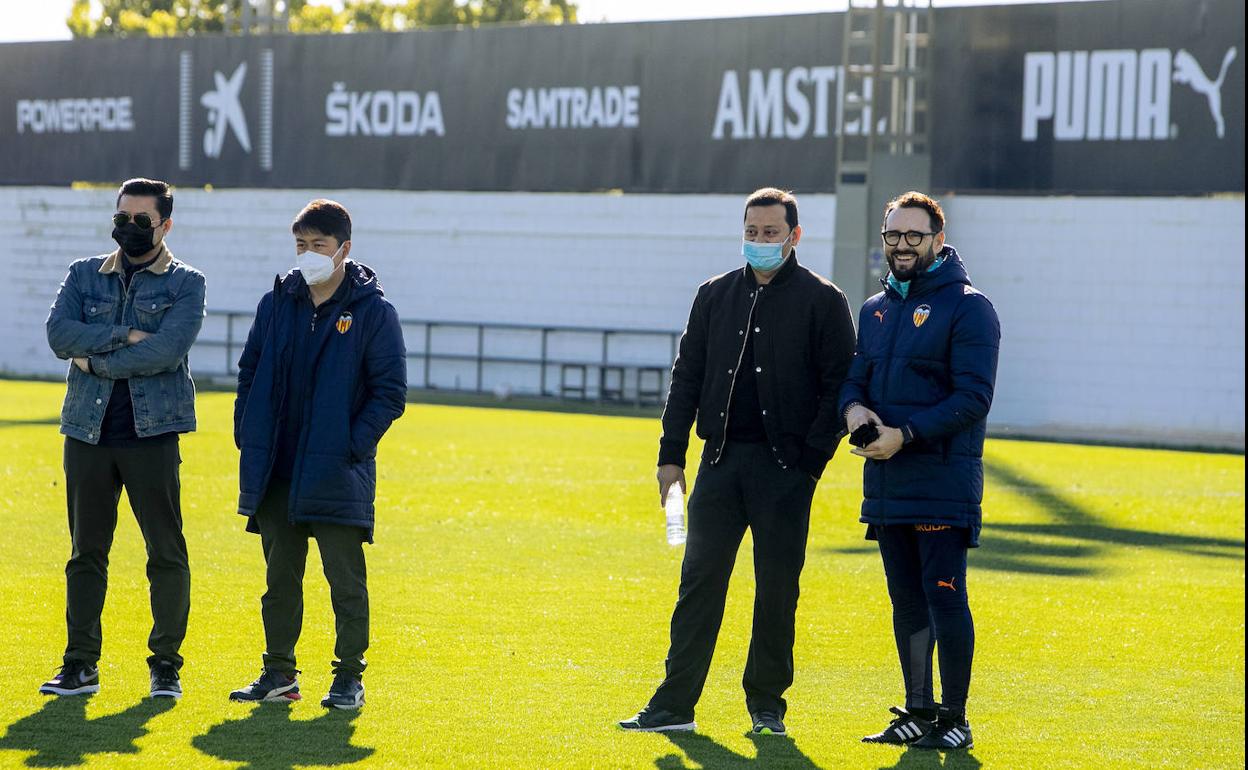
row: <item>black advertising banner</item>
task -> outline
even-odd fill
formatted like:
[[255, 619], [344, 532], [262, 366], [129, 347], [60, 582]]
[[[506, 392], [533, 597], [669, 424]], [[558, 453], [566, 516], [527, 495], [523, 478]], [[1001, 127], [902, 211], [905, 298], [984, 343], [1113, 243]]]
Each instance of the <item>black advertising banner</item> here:
[[[846, 93], [840, 64], [844, 13], [778, 17], [632, 24], [507, 27], [345, 35], [106, 40], [0, 45], [0, 184], [61, 184], [149, 175], [190, 186], [487, 190], [741, 193], [778, 180], [800, 192], [834, 191], [837, 136], [866, 129], [840, 117]], [[1231, 0], [1139, 0], [936, 10], [932, 113], [933, 185], [936, 190], [1148, 194], [1244, 191], [1244, 6]]]
[[938, 187], [950, 190], [1152, 194], [1245, 191], [1244, 4], [1217, 0], [1125, 1], [949, 9], [937, 15], [938, 64], [936, 108], [932, 176]]

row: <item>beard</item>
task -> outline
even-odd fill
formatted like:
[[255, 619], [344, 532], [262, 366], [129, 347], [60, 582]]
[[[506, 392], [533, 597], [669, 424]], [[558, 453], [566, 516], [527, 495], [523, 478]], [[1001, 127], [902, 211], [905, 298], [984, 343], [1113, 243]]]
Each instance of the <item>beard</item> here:
[[[926, 270], [935, 262], [936, 256], [934, 246], [928, 248], [926, 253], [920, 253], [909, 247], [900, 247], [895, 249], [888, 255], [887, 259], [890, 270], [894, 278], [901, 282], [909, 282]], [[904, 267], [898, 267], [897, 258], [908, 256], [915, 257]]]

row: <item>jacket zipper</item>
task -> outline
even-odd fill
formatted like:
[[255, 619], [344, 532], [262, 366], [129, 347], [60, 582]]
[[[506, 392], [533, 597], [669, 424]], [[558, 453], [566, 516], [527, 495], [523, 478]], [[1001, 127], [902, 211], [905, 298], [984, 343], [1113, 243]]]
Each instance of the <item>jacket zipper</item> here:
[[[882, 397], [887, 402], [890, 378], [891, 380], [891, 364], [898, 335], [903, 322], [899, 321], [895, 321], [890, 336], [890, 340], [887, 355], [885, 359], [886, 365], [884, 376], [884, 382], [882, 390]], [[909, 301], [909, 298], [903, 298], [900, 309], [904, 311]], [[904, 313], [899, 314], [904, 317]]]
[[[294, 516], [294, 509], [298, 499], [299, 483], [302, 476], [302, 460], [306, 446], [313, 399], [315, 395], [315, 378], [309, 384], [309, 391], [303, 407], [303, 422], [298, 442], [296, 458], [297, 467], [292, 470], [292, 479], [288, 511], [288, 518], [293, 524]], [[326, 335], [318, 344], [316, 353], [312, 360], [311, 371], [315, 373], [330, 337]], [[354, 298], [350, 289], [340, 304], [340, 312], [347, 311]], [[317, 308], [314, 307], [312, 326], [314, 331], [317, 315]]]
[[[887, 403], [888, 388], [891, 377], [891, 364], [896, 342], [902, 322], [896, 320], [890, 335], [890, 340], [887, 355], [885, 359], [886, 363], [882, 393], [882, 397]], [[886, 461], [877, 461], [879, 466], [881, 490], [887, 487], [886, 477], [888, 465]], [[902, 301], [900, 309], [905, 309], [910, 298], [906, 297]], [[904, 317], [904, 313], [900, 314]]]
[[749, 339], [749, 334], [752, 327], [755, 309], [763, 287], [759, 286], [753, 293], [753, 300], [747, 318], [747, 323], [742, 336], [742, 346], [738, 355], [737, 363], [733, 370], [723, 420], [721, 442], [712, 464], [717, 464], [721, 458], [727, 439], [727, 427], [730, 416], [732, 396], [735, 388], [735, 384]]

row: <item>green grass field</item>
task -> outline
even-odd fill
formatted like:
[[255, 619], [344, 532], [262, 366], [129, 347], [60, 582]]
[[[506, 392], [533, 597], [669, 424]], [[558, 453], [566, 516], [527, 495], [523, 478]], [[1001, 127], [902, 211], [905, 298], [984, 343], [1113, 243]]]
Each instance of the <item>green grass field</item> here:
[[332, 613], [317, 557], [309, 560], [304, 635], [299, 650], [305, 700], [292, 706], [230, 704], [226, 694], [258, 674], [262, 639], [259, 609], [263, 570], [259, 543], [235, 513], [237, 456], [230, 438], [231, 394], [207, 393], [199, 400], [200, 430], [182, 441], [183, 507], [193, 575], [191, 630], [184, 649], [186, 696], [176, 705], [148, 702], [145, 640], [149, 625], [142, 540], [124, 501], [112, 558], [100, 695], [87, 699], [47, 700], [35, 691], [58, 663], [64, 640], [64, 562], [69, 552], [57, 418], [64, 387], [53, 384], [0, 382], [3, 494], [0, 511], [0, 626], [8, 629], [0, 666], [0, 766], [126, 768], [201, 767], [291, 768], [309, 766], [505, 768], [813, 768], [1244, 767], [1244, 457], [1003, 441], [989, 442], [983, 547], [971, 554], [970, 592], [978, 633], [969, 713], [978, 748], [949, 757], [860, 744], [858, 738], [883, 726], [901, 688], [880, 561], [856, 524], [861, 461], [844, 451], [830, 465], [816, 496], [798, 620], [796, 685], [788, 693], [790, 738], [750, 739], [740, 686], [753, 593], [748, 535], [735, 573], [717, 656], [697, 716], [700, 732], [678, 737], [623, 734], [612, 723], [642, 706], [660, 679], [682, 552], [666, 546], [653, 476], [657, 420], [413, 404], [381, 445], [377, 543], [368, 550], [373, 624], [367, 707], [357, 715], [325, 712], [316, 704], [331, 679]]

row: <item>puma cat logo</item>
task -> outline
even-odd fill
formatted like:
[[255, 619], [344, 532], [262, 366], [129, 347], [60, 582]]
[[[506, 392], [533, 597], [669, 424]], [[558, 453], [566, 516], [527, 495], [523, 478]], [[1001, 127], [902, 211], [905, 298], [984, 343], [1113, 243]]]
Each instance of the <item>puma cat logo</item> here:
[[1229, 67], [1237, 54], [1237, 49], [1232, 47], [1225, 53], [1217, 78], [1212, 80], [1206, 75], [1194, 56], [1185, 50], [1179, 50], [1174, 57], [1174, 69], [1172, 77], [1176, 83], [1186, 85], [1206, 98], [1214, 122], [1217, 138], [1223, 138], [1225, 134], [1225, 123], [1223, 118], [1221, 89]]

